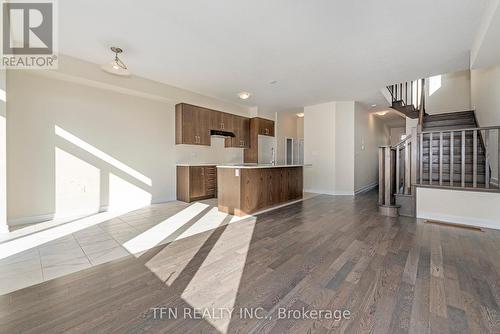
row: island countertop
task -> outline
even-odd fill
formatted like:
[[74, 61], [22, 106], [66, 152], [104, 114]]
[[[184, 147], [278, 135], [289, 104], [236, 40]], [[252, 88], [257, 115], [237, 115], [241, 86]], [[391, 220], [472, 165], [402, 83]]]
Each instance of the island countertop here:
[[310, 164], [233, 164], [221, 164], [223, 165], [219, 165], [215, 166], [218, 168], [222, 168], [243, 169], [248, 169], [267, 168], [279, 168], [300, 167], [304, 167], [313, 166]]

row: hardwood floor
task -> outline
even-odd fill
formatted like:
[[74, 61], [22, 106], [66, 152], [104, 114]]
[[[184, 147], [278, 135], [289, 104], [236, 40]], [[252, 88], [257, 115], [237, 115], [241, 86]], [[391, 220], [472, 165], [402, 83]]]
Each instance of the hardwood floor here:
[[[361, 333], [500, 333], [500, 232], [491, 230], [482, 232], [429, 224], [416, 223], [414, 219], [378, 216], [376, 208], [377, 196], [372, 192], [356, 197], [330, 196], [322, 195], [233, 224], [222, 224], [219, 228], [194, 235], [150, 250], [138, 257], [132, 255], [17, 291], [0, 297], [0, 328], [2, 333], [99, 333], [103, 332], [126, 333]], [[351, 318], [338, 321], [330, 319], [277, 319], [283, 310], [303, 310], [348, 310]], [[202, 319], [182, 319], [183, 309], [235, 308], [233, 316], [209, 317]], [[178, 309], [178, 319], [155, 318], [155, 307]], [[266, 319], [239, 317], [239, 308], [260, 308]]]

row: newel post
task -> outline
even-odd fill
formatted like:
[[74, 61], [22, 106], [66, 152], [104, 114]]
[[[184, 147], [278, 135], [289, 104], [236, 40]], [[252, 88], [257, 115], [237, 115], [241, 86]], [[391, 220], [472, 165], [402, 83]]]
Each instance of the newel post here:
[[389, 146], [381, 146], [379, 149], [379, 212], [384, 215], [391, 216], [398, 216], [398, 207], [394, 205], [395, 201], [394, 197], [395, 179], [395, 151]]

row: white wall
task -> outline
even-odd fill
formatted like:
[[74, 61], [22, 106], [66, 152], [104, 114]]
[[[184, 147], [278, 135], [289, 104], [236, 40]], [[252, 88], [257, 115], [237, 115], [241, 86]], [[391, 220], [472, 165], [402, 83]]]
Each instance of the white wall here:
[[285, 138], [293, 138], [295, 147], [296, 147], [298, 139], [304, 137], [299, 137], [299, 119], [303, 126], [303, 122], [302, 118], [297, 117], [297, 113], [303, 112], [303, 109], [296, 109], [298, 110], [285, 111], [277, 113], [276, 122], [276, 133], [275, 133], [277, 153], [277, 163], [285, 163], [286, 155]]
[[409, 135], [412, 133], [412, 129], [418, 127], [418, 118], [414, 119], [407, 117], [406, 118], [406, 134]]
[[395, 145], [401, 142], [401, 137], [406, 134], [406, 128], [390, 128], [390, 145]]
[[347, 102], [334, 102], [304, 107], [304, 127], [305, 163], [311, 163], [313, 167], [305, 168], [304, 185], [306, 191], [328, 194], [349, 195], [354, 195], [354, 101]]
[[[304, 139], [304, 119], [305, 118], [301, 117], [297, 119], [297, 135], [299, 139]], [[303, 109], [300, 111], [303, 112]]]
[[430, 114], [436, 114], [450, 112], [455, 112], [471, 110], [470, 85], [470, 71], [467, 70], [445, 74], [435, 77], [426, 79], [425, 89], [426, 93], [426, 112]]
[[[376, 117], [359, 103], [355, 103], [355, 193], [360, 192], [372, 188], [378, 184], [378, 152], [379, 146], [387, 145], [389, 137], [389, 130], [382, 120]], [[403, 134], [405, 129], [402, 129]]]
[[342, 194], [353, 195], [355, 190], [355, 102], [351, 101], [343, 102], [336, 102], [335, 153], [336, 157], [335, 164], [335, 178], [336, 182], [335, 187], [335, 193]]
[[[74, 205], [86, 203], [87, 209], [107, 206], [128, 188], [132, 195], [127, 198], [160, 202], [175, 199], [175, 162], [243, 162], [243, 150], [235, 148], [225, 149], [222, 139], [212, 138], [212, 147], [175, 145], [175, 103], [186, 102], [236, 114], [248, 116], [248, 108], [236, 105], [137, 77], [126, 78], [116, 77], [102, 72], [96, 65], [67, 57], [61, 57], [59, 71], [8, 71], [7, 76], [7, 86], [9, 93], [9, 117], [7, 121], [8, 151], [8, 219], [13, 220], [28, 217], [58, 214], [60, 206], [65, 206], [65, 214], [77, 213], [78, 209]], [[56, 134], [56, 126], [62, 129]], [[69, 137], [60, 134], [70, 133]]]
[[417, 217], [422, 218], [461, 224], [477, 226], [488, 228], [500, 229], [500, 199], [500, 193], [494, 193], [452, 190], [446, 189], [417, 188]]
[[336, 109], [336, 102], [330, 102], [328, 103], [304, 107], [304, 159], [305, 163], [310, 163], [313, 167], [304, 168], [304, 189], [311, 192], [331, 194], [335, 194], [335, 162], [336, 158], [335, 153], [335, 143]]
[[7, 187], [6, 189], [7, 182], [7, 165], [6, 160], [7, 156], [6, 127], [6, 97], [7, 99], [6, 90], [6, 74], [4, 70], [0, 70], [0, 233], [4, 232], [8, 232], [7, 219]]
[[[500, 66], [488, 68], [471, 70], [471, 88], [472, 106], [475, 111], [478, 122], [481, 127], [494, 126], [500, 126]], [[498, 183], [498, 156], [498, 131], [491, 131], [490, 142], [490, 155], [492, 163], [492, 172], [493, 182]]]

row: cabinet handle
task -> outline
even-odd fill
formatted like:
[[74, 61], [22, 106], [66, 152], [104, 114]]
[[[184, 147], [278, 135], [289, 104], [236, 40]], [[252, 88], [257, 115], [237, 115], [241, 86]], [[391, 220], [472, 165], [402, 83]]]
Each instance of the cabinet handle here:
[[224, 124], [222, 121], [221, 125], [221, 129], [224, 130]]
[[201, 175], [204, 176], [204, 168], [202, 168], [201, 171]]

